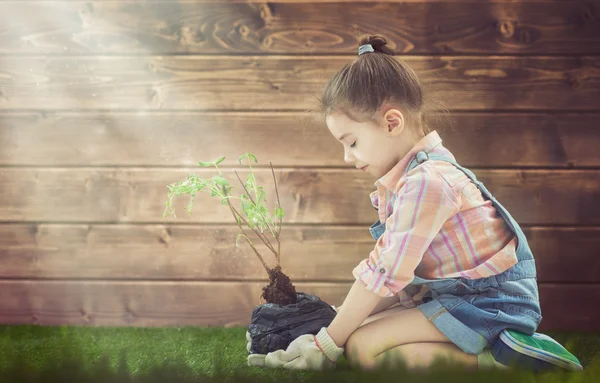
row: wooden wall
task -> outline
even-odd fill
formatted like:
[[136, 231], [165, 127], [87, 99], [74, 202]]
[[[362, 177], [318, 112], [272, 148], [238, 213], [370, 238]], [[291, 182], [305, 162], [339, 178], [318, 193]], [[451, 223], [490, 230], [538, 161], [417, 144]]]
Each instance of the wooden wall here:
[[[209, 178], [216, 173], [195, 163], [228, 156], [221, 168], [239, 196], [241, 188], [232, 170], [237, 169], [244, 180], [248, 169], [237, 165], [237, 156], [250, 151], [257, 156], [256, 182], [264, 186], [271, 208], [276, 200], [268, 161], [274, 164], [281, 201], [286, 213], [281, 239], [282, 265], [299, 290], [316, 294], [331, 304], [341, 305], [353, 280], [351, 271], [375, 246], [367, 227], [378, 218], [367, 197], [375, 179], [343, 162], [343, 148], [323, 126], [308, 123], [304, 111], [314, 101], [327, 77], [356, 54], [359, 33], [382, 33], [419, 73], [429, 92], [449, 102], [454, 127], [440, 132], [461, 163], [471, 168], [523, 226], [537, 259], [544, 329], [600, 330], [600, 107], [600, 1], [592, 1], [341, 1], [218, 1], [190, 0], [56, 1], [0, 1], [0, 323], [18, 323], [150, 326], [187, 325], [247, 325], [268, 277], [248, 245], [234, 247], [238, 230], [228, 209], [206, 193], [197, 196], [193, 215], [185, 214], [186, 198], [176, 202], [177, 219], [162, 220], [168, 185], [192, 173]], [[350, 184], [349, 193], [339, 194], [334, 185]], [[261, 245], [269, 263], [274, 261]]]

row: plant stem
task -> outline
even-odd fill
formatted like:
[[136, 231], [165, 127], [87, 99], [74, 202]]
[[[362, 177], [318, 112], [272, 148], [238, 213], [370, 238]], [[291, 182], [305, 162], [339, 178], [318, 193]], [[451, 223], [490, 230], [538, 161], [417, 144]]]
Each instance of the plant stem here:
[[[253, 174], [251, 162], [249, 157], [247, 155], [248, 164], [250, 168], [250, 172], [253, 176], [254, 179], [254, 174]], [[253, 184], [255, 193], [255, 197], [258, 199], [257, 191], [256, 190], [256, 186], [257, 185]], [[241, 183], [241, 180], [240, 181]]]
[[277, 257], [277, 253], [268, 240], [266, 242], [264, 236], [258, 231], [254, 228], [250, 227], [250, 226], [239, 212], [232, 206], [231, 207], [244, 223], [253, 230], [255, 234], [259, 237], [268, 248], [274, 253], [275, 257]]
[[[258, 231], [250, 226], [243, 217], [229, 202], [229, 196], [227, 196], [225, 187], [223, 186], [222, 185], [223, 191], [223, 195], [227, 198], [227, 202], [230, 207], [235, 214], [234, 214], [234, 218], [236, 218], [235, 213], [236, 215], [237, 214], [244, 223], [254, 231], [254, 232], [263, 242], [263, 243], [275, 254], [276, 260], [278, 255], [273, 247], [266, 237], [264, 236]], [[237, 218], [236, 221], [237, 223]]]
[[236, 214], [237, 213], [243, 221], [247, 224], [247, 223], [241, 215], [235, 210], [227, 198], [227, 205], [229, 206], [232, 213], [237, 223], [248, 242], [252, 248], [263, 265], [266, 271], [267, 271], [267, 275], [270, 275], [270, 269], [262, 257], [249, 239], [246, 234], [243, 228], [237, 219]]
[[[279, 220], [279, 225], [276, 237], [278, 244], [277, 261], [277, 265], [281, 264], [280, 263], [280, 242], [279, 235], [280, 237], [281, 227], [282, 218], [280, 215]], [[273, 177], [277, 196], [277, 202], [279, 208], [280, 206], [280, 201], [277, 186], [276, 180], [273, 168], [271, 161], [270, 163]]]
[[[242, 185], [247, 194], [251, 201], [254, 205], [255, 206], [257, 205], [246, 188], [239, 175], [236, 170], [234, 172]], [[262, 217], [273, 236], [276, 236], [276, 234], [275, 234], [267, 221], [267, 218], [263, 216], [261, 212], [259, 211], [260, 216]], [[272, 246], [269, 241], [269, 245], [271, 246], [272, 249]], [[275, 252], [274, 248], [273, 251]], [[276, 256], [277, 258], [277, 253]]]

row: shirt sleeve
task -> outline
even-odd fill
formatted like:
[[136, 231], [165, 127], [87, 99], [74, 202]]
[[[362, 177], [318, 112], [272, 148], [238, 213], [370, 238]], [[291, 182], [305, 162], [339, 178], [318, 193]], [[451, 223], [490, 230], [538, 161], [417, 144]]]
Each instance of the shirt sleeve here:
[[396, 197], [391, 215], [386, 219], [386, 229], [377, 242], [369, 256], [353, 269], [353, 276], [364, 283], [366, 289], [382, 297], [387, 297], [399, 294], [413, 279], [414, 271], [422, 259], [423, 255], [448, 218], [457, 213], [460, 205], [456, 194], [440, 173], [429, 162], [415, 168], [400, 179], [396, 188]]

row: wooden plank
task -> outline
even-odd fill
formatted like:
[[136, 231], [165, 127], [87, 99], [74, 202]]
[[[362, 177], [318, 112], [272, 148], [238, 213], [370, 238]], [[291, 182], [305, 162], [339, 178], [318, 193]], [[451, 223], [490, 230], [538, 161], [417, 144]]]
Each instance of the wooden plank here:
[[535, 1], [504, 3], [461, 1], [450, 2], [372, 3], [355, 2], [350, 7], [344, 2], [333, 3], [309, 2], [295, 3], [277, 2], [259, 3], [170, 1], [143, 3], [127, 1], [96, 3], [60, 1], [38, 3], [21, 1], [14, 3], [0, 3], [0, 14], [7, 16], [3, 20], [5, 32], [0, 35], [0, 53], [8, 54], [75, 53], [110, 54], [151, 53], [157, 54], [188, 53], [202, 54], [261, 53], [294, 54], [302, 53], [321, 54], [356, 54], [359, 34], [380, 30], [382, 25], [395, 26], [382, 31], [390, 40], [390, 46], [401, 53], [420, 54], [442, 53], [491, 54], [556, 54], [600, 54], [600, 25], [595, 19], [599, 13], [598, 5], [588, 2], [552, 2], [541, 5]]
[[[92, 112], [88, 113], [54, 112], [45, 113], [27, 112], [0, 112], [0, 122], [3, 132], [0, 136], [0, 166], [77, 166], [83, 164], [90, 166], [194, 166], [199, 159], [192, 157], [192, 153], [202, 153], [203, 158], [227, 157], [223, 165], [237, 165], [236, 158], [248, 148], [259, 158], [267, 158], [278, 166], [350, 166], [344, 162], [342, 145], [331, 135], [324, 124], [311, 120], [307, 114], [298, 112], [216, 112], [154, 112], [148, 113]], [[472, 167], [600, 167], [600, 130], [597, 124], [600, 114], [482, 113], [456, 113], [449, 116], [450, 126], [440, 126], [438, 130], [447, 146], [464, 166]], [[269, 139], [270, 145], [264, 145], [265, 139]]]
[[540, 302], [543, 318], [540, 327], [540, 331], [551, 330], [561, 330], [596, 331], [600, 330], [600, 326], [597, 322], [600, 315], [600, 307], [597, 302], [600, 302], [600, 284], [548, 284], [539, 286]]
[[[250, 322], [252, 310], [255, 306], [264, 302], [258, 301], [264, 282], [85, 282], [63, 281], [0, 281], [0, 324], [78, 325], [93, 326], [130, 326], [143, 327], [166, 326], [247, 326]], [[600, 323], [596, 320], [600, 312], [596, 303], [600, 297], [600, 284], [565, 285], [541, 284], [539, 290], [543, 318], [539, 330], [563, 330], [600, 331]], [[295, 283], [297, 291], [315, 294], [328, 303], [338, 306], [342, 304], [352, 283]]]
[[[248, 244], [242, 243], [239, 248], [235, 248], [235, 238], [240, 231], [237, 226], [219, 225], [204, 226], [192, 225], [170, 225], [34, 224], [0, 224], [0, 256], [4, 265], [0, 270], [0, 278], [169, 280], [267, 280], [267, 274]], [[376, 244], [366, 227], [346, 226], [300, 226], [285, 226], [281, 232], [282, 268], [294, 281], [322, 281], [341, 282], [353, 280], [352, 271], [359, 262], [368, 257]], [[538, 272], [538, 282], [600, 282], [600, 258], [596, 255], [600, 244], [600, 227], [588, 228], [552, 228], [528, 227], [523, 229], [535, 256]], [[254, 234], [250, 234], [251, 239], [270, 267], [275, 265], [274, 256]], [[277, 241], [270, 237], [271, 241], [277, 249]]]
[[[597, 253], [600, 248], [600, 233], [598, 228], [524, 228], [524, 231], [536, 259], [537, 272], [540, 277], [539, 281], [556, 282], [600, 282], [600, 258]], [[586, 260], [582, 262], [576, 261], [575, 259]], [[584, 268], [590, 268], [583, 272]]]
[[[2, 56], [0, 63], [0, 109], [50, 110], [55, 109], [114, 109], [249, 110], [304, 110], [315, 106], [315, 96], [319, 96], [325, 81], [343, 65], [354, 58], [332, 57], [248, 56], [244, 57], [186, 56], [78, 57], [24, 57]], [[411, 57], [404, 58], [418, 73], [427, 92], [446, 103], [451, 110], [501, 110], [505, 109], [526, 110], [597, 110], [600, 93], [600, 57]]]
[[[319, 0], [319, 3], [392, 3], [424, 3], [431, 2], [431, 0]], [[33, 2], [41, 3], [62, 1], [72, 3], [83, 3], [84, 0], [0, 0], [0, 3], [10, 3]], [[220, 0], [224, 3], [262, 4], [269, 1], [264, 0]], [[144, 4], [149, 3], [156, 3], [169, 2], [173, 0], [120, 0], [120, 2]], [[298, 3], [315, 3], [315, 0], [277, 0], [277, 3], [293, 4]], [[200, 4], [209, 3], [213, 3], [217, 0], [175, 0], [179, 3], [196, 3]], [[495, 3], [518, 3], [524, 0], [485, 0], [486, 2]], [[575, 0], [533, 0], [539, 3], [568, 2], [572, 2]], [[460, 0], [461, 3], [469, 3], [473, 4], [480, 3], [482, 0]], [[454, 3], [458, 0], [434, 0], [436, 2], [441, 3], [445, 2]], [[113, 2], [116, 0], [94, 0], [98, 3]]]
[[[191, 173], [206, 180], [218, 174], [214, 169], [200, 168], [157, 169], [153, 168], [75, 168], [0, 168], [0, 207], [0, 221], [38, 221], [95, 223], [129, 222], [234, 223], [232, 212], [206, 189], [196, 195], [192, 215], [183, 210], [189, 203], [189, 195], [175, 198], [173, 204], [177, 216], [163, 219], [168, 190], [167, 185], [184, 181]], [[600, 206], [597, 202], [600, 197], [600, 170], [474, 170], [477, 176], [521, 224], [538, 225], [600, 225]], [[286, 213], [284, 223], [351, 224], [371, 224], [377, 217], [368, 195], [375, 189], [373, 177], [359, 170], [283, 168], [275, 171], [281, 204]], [[276, 199], [272, 172], [268, 167], [253, 170], [257, 185], [263, 186], [267, 201], [265, 206], [271, 214], [275, 211]], [[224, 169], [222, 174], [233, 187], [232, 195], [239, 196], [243, 191], [233, 169]], [[245, 167], [238, 168], [237, 172], [244, 181], [249, 173], [245, 162]], [[259, 164], [263, 165], [267, 159], [259, 158]], [[344, 184], [344, 192], [339, 188]]]

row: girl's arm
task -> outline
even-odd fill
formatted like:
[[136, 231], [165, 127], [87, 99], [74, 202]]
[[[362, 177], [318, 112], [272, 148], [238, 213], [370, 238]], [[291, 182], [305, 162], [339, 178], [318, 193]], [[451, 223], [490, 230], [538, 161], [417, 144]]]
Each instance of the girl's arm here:
[[[427, 249], [435, 236], [441, 229], [446, 220], [460, 210], [460, 200], [452, 186], [441, 173], [428, 162], [414, 170], [398, 183], [396, 192], [398, 196], [394, 204], [392, 212], [386, 221], [391, 230], [387, 228], [378, 240], [374, 249], [352, 272], [356, 280], [346, 298], [342, 307], [327, 329], [329, 335], [338, 347], [342, 347], [353, 333], [373, 311], [383, 298], [399, 294], [414, 278], [414, 273]], [[406, 300], [413, 300], [406, 294]]]
[[[379, 302], [370, 314], [369, 316], [372, 316], [389, 308], [395, 304], [400, 302], [397, 295], [392, 297], [387, 297], [381, 298], [380, 302]], [[342, 305], [341, 305], [336, 308], [336, 312], [340, 312]]]
[[366, 289], [364, 283], [357, 279], [352, 286], [343, 304], [339, 310], [337, 315], [327, 328], [327, 332], [331, 338], [338, 347], [343, 347], [350, 336], [364, 321], [376, 307], [383, 298]]

